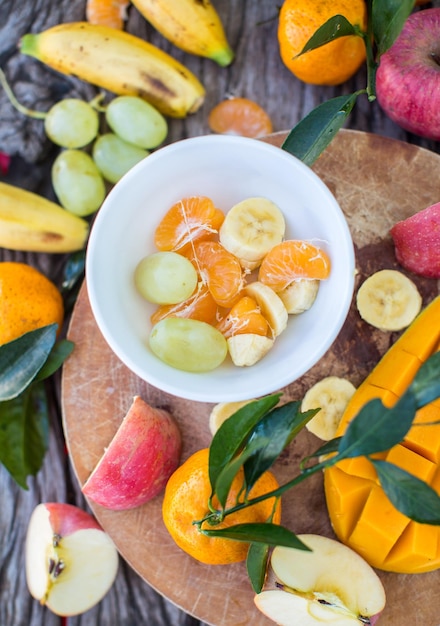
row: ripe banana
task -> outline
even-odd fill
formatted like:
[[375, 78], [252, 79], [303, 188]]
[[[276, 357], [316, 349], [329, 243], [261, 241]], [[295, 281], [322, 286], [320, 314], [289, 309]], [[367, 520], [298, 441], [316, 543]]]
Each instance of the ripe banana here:
[[285, 305], [286, 309], [289, 314], [300, 314], [311, 308], [316, 298], [319, 289], [320, 281], [316, 279], [298, 279], [295, 280], [277, 294]]
[[247, 284], [243, 292], [254, 299], [257, 303], [263, 316], [265, 317], [269, 324], [273, 337], [277, 336], [286, 328], [288, 320], [288, 314], [285, 306], [277, 294], [269, 287], [258, 281]]
[[235, 365], [240, 367], [251, 366], [258, 362], [273, 346], [274, 340], [264, 336], [251, 333], [246, 333], [232, 336], [227, 339], [228, 350], [232, 360]]
[[334, 376], [330, 376], [320, 380], [307, 391], [304, 396], [301, 405], [301, 411], [306, 412], [312, 409], [320, 408], [321, 410], [306, 424], [306, 428], [312, 433], [322, 440], [327, 441], [335, 437], [336, 432], [343, 414], [348, 404], [356, 389], [352, 383], [346, 379]]
[[30, 252], [61, 253], [73, 252], [81, 249], [85, 246], [89, 229], [88, 222], [81, 218], [68, 212], [60, 206], [32, 192], [4, 183], [0, 183], [0, 246], [9, 249]]
[[215, 8], [209, 0], [132, 0], [132, 3], [145, 18], [151, 23], [154, 28], [175, 45], [186, 52], [211, 59], [223, 67], [229, 65], [234, 58], [234, 54], [227, 40], [222, 22]]
[[212, 409], [209, 418], [209, 428], [213, 436], [223, 423], [232, 415], [241, 408], [247, 404], [253, 401], [254, 399], [249, 400], [232, 402], [224, 402], [216, 404]]
[[263, 197], [246, 198], [232, 207], [228, 212], [219, 231], [220, 243], [241, 261], [253, 263], [252, 268], [256, 262], [260, 262], [270, 249], [282, 241], [285, 231], [285, 222], [283, 214], [276, 204]]
[[57, 25], [37, 34], [27, 34], [22, 37], [20, 44], [20, 51], [37, 59], [63, 74], [76, 76], [83, 80], [119, 95], [137, 95], [148, 101], [162, 113], [171, 117], [182, 118], [198, 109], [204, 101], [205, 89], [192, 72], [165, 52], [132, 34], [109, 27], [81, 22], [74, 22]]
[[385, 331], [397, 331], [409, 326], [421, 310], [422, 298], [415, 284], [405, 275], [399, 271], [386, 269], [377, 272], [368, 277], [360, 287], [357, 294], [356, 303], [360, 316], [368, 323], [375, 327]]

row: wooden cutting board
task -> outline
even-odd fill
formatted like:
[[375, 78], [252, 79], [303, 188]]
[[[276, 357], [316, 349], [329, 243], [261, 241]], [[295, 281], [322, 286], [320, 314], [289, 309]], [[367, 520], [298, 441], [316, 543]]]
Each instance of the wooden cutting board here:
[[[355, 244], [357, 264], [357, 284], [374, 271], [385, 268], [397, 268], [392, 243], [388, 235], [390, 225], [440, 200], [440, 156], [412, 145], [357, 131], [341, 130], [313, 168], [335, 195], [347, 218]], [[208, 418], [212, 405], [194, 402], [166, 394], [137, 378], [112, 353], [97, 328], [89, 304], [84, 284], [72, 315], [68, 336], [75, 344], [75, 350], [64, 366], [62, 384], [63, 423], [70, 457], [80, 485], [84, 483], [116, 431], [136, 393], [154, 406], [167, 408], [174, 415], [182, 431], [184, 445], [182, 460], [198, 449], [210, 444]], [[147, 583], [185, 611], [213, 626], [268, 626], [272, 623], [253, 607], [253, 594], [243, 564], [223, 566], [207, 566], [197, 562], [177, 548], [167, 533], [161, 518], [161, 496], [141, 507], [127, 512], [112, 512], [90, 503], [95, 516], [113, 539], [121, 555]], [[361, 321], [353, 305], [339, 336], [322, 360], [299, 380], [283, 389], [285, 399], [299, 399], [314, 382], [327, 375], [345, 376], [358, 386], [398, 335], [376, 330]], [[428, 574], [402, 575], [379, 572], [387, 591], [387, 605], [380, 621], [380, 626], [440, 626], [439, 571]], [[321, 476], [315, 476], [283, 496], [283, 523], [297, 533], [310, 532], [333, 536], [326, 511]], [[308, 432], [302, 432], [277, 462], [274, 472], [283, 483], [297, 474], [299, 460], [318, 448], [320, 441]], [[438, 281], [411, 277], [418, 286], [425, 304], [440, 292]], [[279, 133], [266, 138], [268, 142], [280, 146], [286, 133]]]

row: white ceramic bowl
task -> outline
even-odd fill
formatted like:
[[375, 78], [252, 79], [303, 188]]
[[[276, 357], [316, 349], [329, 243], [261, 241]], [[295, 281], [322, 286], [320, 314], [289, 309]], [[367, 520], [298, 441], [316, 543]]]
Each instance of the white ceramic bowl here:
[[[159, 149], [137, 165], [112, 189], [96, 217], [90, 236], [86, 261], [86, 275], [89, 298], [95, 319], [105, 339], [118, 358], [135, 374], [152, 385], [168, 393], [195, 401], [214, 402], [243, 400], [280, 390], [304, 374], [323, 356], [337, 336], [347, 316], [354, 289], [354, 254], [351, 236], [344, 216], [337, 202], [325, 184], [303, 163], [283, 150], [258, 140], [232, 136], [210, 135], [179, 141]], [[309, 311], [289, 320], [287, 329], [277, 338], [271, 351], [253, 367], [238, 368], [227, 358], [219, 368], [207, 373], [189, 373], [172, 368], [158, 359], [147, 346], [151, 326], [149, 318], [154, 309], [139, 296], [134, 286], [133, 272], [140, 259], [155, 250], [153, 239], [154, 230], [166, 211], [177, 201], [191, 195], [207, 195], [225, 212], [238, 202], [252, 196], [264, 196], [276, 203], [283, 212], [286, 222], [286, 237], [317, 241], [330, 255], [332, 265], [330, 277], [321, 284], [316, 301]]]

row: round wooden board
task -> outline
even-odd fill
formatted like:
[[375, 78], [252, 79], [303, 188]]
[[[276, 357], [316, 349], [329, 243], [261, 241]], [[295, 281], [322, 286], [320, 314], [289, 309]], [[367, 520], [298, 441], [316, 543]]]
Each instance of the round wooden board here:
[[[384, 268], [397, 268], [392, 243], [388, 235], [390, 225], [440, 200], [440, 186], [434, 173], [440, 170], [440, 156], [412, 145], [357, 131], [341, 130], [313, 168], [335, 195], [347, 218], [355, 242], [357, 265], [357, 284], [374, 271]], [[63, 367], [62, 400], [64, 429], [71, 460], [79, 482], [83, 484], [113, 436], [136, 393], [154, 406], [166, 408], [174, 415], [181, 429], [184, 443], [182, 461], [198, 449], [210, 445], [208, 418], [212, 405], [190, 401], [166, 394], [136, 377], [114, 356], [96, 327], [84, 284], [72, 315], [68, 336], [75, 344], [75, 350]], [[208, 566], [198, 563], [179, 549], [170, 538], [162, 522], [160, 496], [145, 505], [131, 511], [113, 512], [90, 503], [96, 517], [114, 541], [121, 555], [147, 583], [185, 611], [213, 626], [268, 626], [272, 623], [253, 607], [253, 595], [244, 565]], [[307, 388], [325, 375], [347, 376], [356, 386], [360, 383], [398, 335], [376, 330], [361, 321], [353, 305], [339, 336], [322, 360], [299, 380], [283, 389], [285, 399], [300, 399]], [[438, 590], [440, 576], [438, 572], [418, 575], [401, 575], [379, 572], [387, 591], [387, 606], [380, 620], [381, 626], [399, 626], [403, 623], [424, 626], [439, 626]], [[297, 533], [310, 532], [333, 536], [326, 511], [321, 477], [316, 476], [286, 494], [283, 501], [283, 523]], [[320, 441], [307, 432], [302, 432], [277, 462], [274, 471], [280, 481], [285, 482], [297, 474], [299, 461], [319, 447]], [[410, 276], [418, 285], [425, 304], [439, 293], [439, 282]], [[264, 139], [280, 147], [286, 133], [278, 133]]]

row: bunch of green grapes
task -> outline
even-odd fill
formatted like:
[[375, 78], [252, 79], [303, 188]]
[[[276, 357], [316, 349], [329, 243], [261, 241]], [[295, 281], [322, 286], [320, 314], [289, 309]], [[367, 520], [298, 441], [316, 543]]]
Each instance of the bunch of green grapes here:
[[[161, 113], [150, 104], [136, 96], [117, 96], [105, 107], [99, 106], [95, 100], [90, 103], [74, 98], [70, 98], [57, 102], [44, 117], [45, 132], [52, 142], [63, 148], [53, 163], [52, 172], [52, 184], [59, 201], [62, 206], [76, 215], [84, 216], [91, 215], [99, 209], [106, 195], [106, 181], [114, 185], [136, 164], [146, 157], [155, 148], [165, 141], [168, 131], [168, 125]], [[111, 131], [100, 134], [100, 113], [104, 113], [105, 121]]]
[[[0, 68], [0, 82], [14, 107], [27, 116], [44, 120], [44, 126], [47, 137], [55, 144], [63, 149], [55, 160], [52, 169], [52, 185], [61, 205], [68, 210], [80, 216], [91, 215], [99, 209], [106, 195], [106, 182], [114, 184], [137, 163], [166, 140], [168, 132], [167, 121], [156, 108], [138, 96], [117, 96], [106, 106], [101, 105], [102, 95], [89, 102], [76, 98], [67, 98], [58, 102], [47, 112], [33, 111], [18, 102], [7, 81], [4, 73]], [[100, 114], [104, 115], [109, 132], [100, 133]]]

